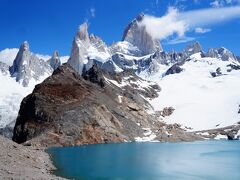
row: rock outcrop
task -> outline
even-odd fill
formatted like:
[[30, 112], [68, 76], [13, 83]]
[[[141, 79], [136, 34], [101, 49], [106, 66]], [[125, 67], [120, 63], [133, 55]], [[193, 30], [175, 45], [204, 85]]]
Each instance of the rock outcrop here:
[[[84, 74], [84, 79], [80, 76], [68, 65], [64, 65], [54, 71], [52, 76], [47, 79], [41, 84], [36, 86], [32, 94], [26, 97], [22, 103], [14, 130], [13, 140], [19, 143], [21, 143], [37, 137], [39, 144], [52, 145], [73, 145], [97, 143], [112, 142], [120, 142], [134, 140], [134, 136], [139, 136], [142, 132], [141, 128], [137, 125], [138, 122], [146, 126], [152, 126], [153, 118], [139, 105], [125, 95], [122, 91], [107, 84], [103, 86], [103, 80], [98, 70], [94, 67]], [[121, 104], [118, 99], [118, 95], [122, 95]]]
[[98, 68], [98, 66], [94, 64], [90, 69], [84, 72], [83, 71], [82, 77], [86, 80], [91, 82], [94, 83], [98, 84], [102, 89], [105, 85], [103, 74], [100, 68]]
[[236, 56], [238, 62], [240, 62], [240, 57], [238, 56]]
[[135, 46], [141, 51], [141, 55], [147, 55], [155, 52], [158, 50], [162, 51], [162, 47], [161, 46], [160, 41], [152, 37], [152, 35], [147, 32], [146, 29], [145, 25], [141, 24], [142, 21], [144, 17], [144, 15], [145, 14], [141, 13], [130, 23], [128, 25], [125, 29], [123, 36], [122, 41], [126, 41], [130, 43], [134, 46]]
[[183, 69], [181, 68], [179, 63], [177, 63], [175, 64], [168, 69], [165, 74], [166, 75], [175, 74], [179, 73], [183, 71]]
[[29, 83], [31, 79], [38, 80], [39, 80], [41, 76], [51, 75], [52, 69], [49, 64], [44, 61], [45, 60], [40, 59], [35, 55], [30, 52], [28, 42], [25, 41], [21, 46], [17, 55], [14, 61], [12, 66], [10, 68], [10, 72], [12, 77], [15, 77], [17, 82], [19, 82], [24, 86], [28, 86]]
[[2, 62], [0, 62], [0, 72], [4, 75], [8, 74], [9, 72], [9, 66], [6, 64]]

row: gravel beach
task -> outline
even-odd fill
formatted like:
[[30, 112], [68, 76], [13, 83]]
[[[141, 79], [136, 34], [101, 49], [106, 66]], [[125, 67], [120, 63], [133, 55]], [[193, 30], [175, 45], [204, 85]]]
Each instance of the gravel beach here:
[[0, 157], [1, 161], [0, 166], [0, 179], [3, 180], [7, 179], [20, 180], [32, 179], [36, 180], [40, 179], [42, 180], [46, 179], [57, 180], [63, 180], [63, 178], [57, 177], [53, 175], [49, 172], [54, 169], [54, 167], [51, 162], [49, 155], [43, 150], [39, 149], [33, 149], [33, 147], [24, 146], [16, 143], [8, 139], [1, 136], [0, 137]]

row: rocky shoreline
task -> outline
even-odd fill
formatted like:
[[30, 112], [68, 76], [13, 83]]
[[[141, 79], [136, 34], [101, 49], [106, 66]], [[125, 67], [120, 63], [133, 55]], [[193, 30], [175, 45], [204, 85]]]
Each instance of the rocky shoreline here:
[[0, 157], [1, 161], [0, 166], [0, 179], [4, 179], [2, 180], [9, 179], [20, 179], [18, 180], [26, 179], [30, 180], [32, 179], [36, 180], [41, 179], [62, 180], [65, 178], [58, 177], [51, 174], [51, 171], [55, 169], [55, 167], [53, 166], [49, 156], [45, 151], [44, 153], [44, 149], [36, 149], [32, 147], [29, 147], [18, 144], [8, 139], [1, 136], [0, 137]]
[[[0, 167], [0, 179], [43, 179], [60, 180], [64, 180], [64, 178], [53, 175], [52, 172], [55, 168], [48, 153], [44, 152], [47, 147], [43, 147], [42, 144], [39, 144], [33, 141], [28, 141], [22, 144], [18, 144], [7, 138], [0, 136], [0, 156], [1, 160]], [[232, 129], [236, 130], [240, 130], [240, 126], [237, 125], [233, 127], [231, 126], [223, 128], [194, 132], [192, 136], [189, 136], [190, 134], [186, 132], [185, 136], [182, 136], [182, 131], [180, 134], [181, 136], [177, 138], [175, 137], [178, 133], [175, 128], [172, 132], [175, 133], [174, 136], [165, 137], [162, 137], [160, 142], [173, 142], [188, 141], [205, 140], [209, 140], [213, 139], [218, 135], [224, 135], [229, 136], [228, 134], [232, 134]]]

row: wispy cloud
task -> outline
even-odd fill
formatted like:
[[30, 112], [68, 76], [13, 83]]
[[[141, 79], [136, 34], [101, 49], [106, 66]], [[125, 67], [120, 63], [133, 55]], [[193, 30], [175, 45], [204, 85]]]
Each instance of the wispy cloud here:
[[92, 18], [93, 17], [94, 19], [95, 15], [95, 10], [96, 12], [95, 8], [91, 7], [93, 8], [90, 8], [90, 13]]
[[174, 7], [177, 7], [179, 9], [183, 9], [181, 10], [185, 9], [191, 5], [195, 4], [194, 5], [200, 4], [201, 1], [206, 1], [204, 0], [175, 0], [174, 4], [173, 2]]
[[202, 28], [208, 26], [208, 27], [212, 25], [222, 23], [229, 20], [236, 18], [240, 18], [240, 6], [234, 6], [236, 7], [213, 8], [196, 10], [183, 12], [179, 12], [178, 10], [173, 8], [169, 8], [168, 12], [164, 16], [160, 17], [156, 17], [148, 15], [146, 15], [141, 23], [141, 25], [145, 26], [147, 31], [155, 38], [160, 40], [165, 39], [173, 35], [176, 35], [180, 39], [185, 37], [185, 33], [191, 31], [195, 31], [195, 29], [200, 27]]
[[215, 7], [213, 8], [218, 8], [227, 6], [232, 5], [236, 5], [240, 4], [240, 0], [212, 0], [212, 2], [210, 2], [210, 6]]
[[179, 19], [185, 21], [189, 28], [201, 27], [202, 26], [217, 24], [222, 23], [229, 20], [240, 18], [240, 6], [237, 6], [233, 7], [227, 7], [215, 9], [216, 8], [203, 9], [179, 13]]
[[92, 7], [88, 9], [87, 8], [86, 13], [85, 22], [89, 22], [90, 19], [95, 18], [96, 14], [96, 9], [93, 7]]
[[185, 37], [178, 37], [167, 41], [167, 44], [173, 45], [176, 44], [184, 43], [192, 41], [196, 40], [195, 39], [194, 37], [187, 37], [183, 36]]
[[224, 6], [225, 5], [225, 1], [223, 0], [215, 0], [211, 2], [210, 5], [211, 6], [215, 8], [219, 8]]
[[211, 31], [212, 30], [208, 28], [204, 28], [198, 27], [196, 29], [195, 27], [195, 32], [198, 33], [203, 34]]

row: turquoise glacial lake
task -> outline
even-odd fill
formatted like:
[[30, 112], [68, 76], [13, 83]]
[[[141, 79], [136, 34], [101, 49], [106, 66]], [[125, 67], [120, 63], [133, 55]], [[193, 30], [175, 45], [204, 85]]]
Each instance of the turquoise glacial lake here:
[[240, 180], [240, 141], [201, 141], [197, 142], [171, 143], [131, 143], [109, 144], [90, 145], [74, 147], [58, 148], [52, 148], [47, 151], [51, 155], [54, 165], [58, 168], [54, 172], [54, 174], [70, 179], [85, 180], [89, 180], [98, 179], [102, 180], [107, 179], [113, 179], [120, 180], [125, 179], [134, 180], [163, 179], [169, 180], [173, 179], [194, 180], [200, 180], [204, 179], [211, 180], [216, 180], [220, 179], [225, 180]]

